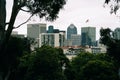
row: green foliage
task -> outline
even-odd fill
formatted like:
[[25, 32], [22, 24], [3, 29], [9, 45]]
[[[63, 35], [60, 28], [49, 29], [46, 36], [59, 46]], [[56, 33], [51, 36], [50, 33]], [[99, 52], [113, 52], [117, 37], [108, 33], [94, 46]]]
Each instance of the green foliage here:
[[[115, 13], [116, 14], [120, 7], [119, 3], [120, 3], [120, 0], [105, 0], [105, 3], [108, 4], [110, 3], [111, 13]], [[111, 3], [110, 2], [111, 2]]]
[[[80, 67], [86, 64], [88, 61], [93, 59], [93, 54], [87, 53], [81, 53], [76, 56], [78, 57], [73, 58], [72, 63], [72, 65], [74, 65], [73, 67], [77, 70], [75, 71], [80, 71]], [[80, 65], [75, 65], [77, 64], [78, 64]]]
[[100, 39], [100, 43], [104, 44], [105, 45], [110, 45], [112, 42], [113, 44], [112, 37], [113, 39], [112, 35], [112, 31], [108, 28], [105, 29], [101, 28], [100, 31], [100, 37], [101, 35]]
[[96, 60], [90, 60], [92, 61], [88, 61], [87, 64], [84, 65], [81, 69], [81, 73], [80, 74], [82, 75], [79, 80], [81, 79], [82, 80], [118, 80], [118, 78], [114, 64], [106, 61]]
[[110, 1], [111, 0], [104, 0], [106, 1], [104, 2], [108, 4]]
[[120, 53], [119, 55], [120, 51], [120, 40], [114, 39], [112, 34], [114, 33], [108, 28], [106, 29], [102, 29], [100, 30], [100, 34], [101, 38], [100, 36], [100, 42], [105, 45], [107, 46], [107, 54], [111, 56], [117, 60], [119, 63], [120, 59]]
[[[118, 66], [116, 64], [115, 66], [115, 61], [110, 57], [106, 54], [97, 54], [85, 53], [81, 53], [79, 54], [74, 58], [72, 60], [69, 67], [67, 67], [67, 68], [65, 72], [66, 72], [67, 79], [70, 80], [98, 80], [96, 79], [103, 80], [117, 80], [118, 78], [118, 72], [116, 67]], [[106, 79], [107, 78], [109, 79]]]
[[5, 53], [4, 53], [0, 59], [1, 63], [1, 65], [2, 65], [4, 66], [0, 66], [0, 67], [4, 67], [1, 69], [5, 70], [3, 69], [8, 70], [9, 66], [10, 68], [13, 67], [13, 69], [15, 65], [16, 67], [17, 60], [18, 62], [17, 57], [18, 57], [22, 55], [23, 51], [23, 47], [22, 40], [20, 38], [12, 37], [11, 37], [9, 41], [9, 44], [7, 45]]
[[[21, 64], [19, 65], [18, 74], [17, 72], [18, 76], [17, 77], [16, 76], [17, 80], [22, 80], [20, 79], [25, 80], [64, 80], [66, 79], [64, 75], [64, 71], [63, 67], [65, 68], [69, 61], [63, 53], [62, 49], [54, 48], [53, 48], [49, 46], [42, 46], [41, 48], [37, 48], [33, 53], [28, 56], [26, 54], [25, 56], [21, 58]], [[22, 73], [22, 75], [18, 75], [20, 74]]]
[[4, 72], [3, 76], [4, 75], [8, 74], [8, 70], [11, 74], [9, 74], [9, 80], [12, 80], [14, 76], [19, 63], [19, 59], [24, 53], [25, 52], [30, 52], [30, 44], [29, 46], [27, 42], [29, 42], [26, 38], [22, 38], [12, 37], [12, 35], [7, 46], [6, 47], [5, 52], [0, 59], [0, 64], [1, 62], [0, 66], [1, 64], [0, 68], [1, 72]]
[[[16, 47], [17, 43], [15, 44], [12, 42], [11, 41], [12, 44], [9, 43], [11, 33], [14, 28], [17, 28], [24, 24], [28, 22], [32, 16], [37, 15], [41, 18], [45, 18], [47, 20], [51, 21], [55, 20], [58, 16], [57, 16], [60, 10], [60, 8], [61, 10], [66, 3], [66, 0], [13, 0], [13, 5], [11, 5], [12, 9], [12, 10], [9, 22], [5, 22], [6, 20], [6, 10], [9, 10], [7, 9], [6, 8], [6, 0], [0, 0], [0, 28], [1, 26], [0, 33], [0, 62], [1, 60], [0, 64], [3, 66], [0, 66], [0, 73], [7, 74], [5, 75], [0, 75], [1, 78], [1, 76], [3, 77], [8, 76], [6, 75], [10, 73], [8, 72], [12, 72], [11, 67], [7, 65], [15, 64], [14, 63], [14, 61], [18, 61], [15, 59], [17, 59], [20, 54], [21, 56], [21, 54], [25, 47], [26, 50], [30, 50], [29, 47], [27, 48], [24, 46], [20, 46], [22, 45], [18, 43], [18, 47], [17, 45]], [[15, 27], [14, 26], [15, 21], [20, 11], [23, 11], [31, 13], [31, 16], [24, 22]], [[6, 49], [7, 45], [11, 45], [12, 46]], [[16, 48], [19, 47], [21, 48]], [[14, 52], [13, 50], [14, 48]], [[8, 69], [5, 69], [6, 68]]]
[[52, 21], [58, 17], [57, 15], [61, 8], [63, 8], [63, 4], [64, 6], [66, 4], [66, 0], [30, 0], [26, 1], [20, 0], [18, 3], [20, 4], [17, 6], [23, 7], [27, 7], [27, 12], [29, 12], [34, 15], [35, 14], [36, 14], [41, 18], [45, 17], [47, 19], [45, 20], [49, 20]]

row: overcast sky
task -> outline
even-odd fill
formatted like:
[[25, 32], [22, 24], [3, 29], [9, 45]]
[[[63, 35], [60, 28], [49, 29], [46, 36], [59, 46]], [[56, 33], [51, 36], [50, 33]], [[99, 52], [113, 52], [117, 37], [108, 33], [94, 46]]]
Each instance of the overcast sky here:
[[[112, 29], [113, 31], [116, 27], [120, 27], [120, 19], [116, 16], [120, 16], [120, 15], [118, 15], [110, 14], [110, 9], [108, 5], [104, 7], [103, 8], [104, 2], [104, 0], [68, 0], [66, 6], [65, 4], [64, 9], [61, 10], [59, 14], [59, 18], [55, 21], [53, 22], [49, 22], [42, 20], [38, 19], [37, 17], [33, 17], [30, 22], [27, 23], [34, 23], [38, 22], [43, 23], [47, 23], [47, 26], [52, 25], [55, 27], [53, 28], [57, 28], [61, 30], [67, 30], [67, 28], [71, 23], [73, 24], [77, 27], [78, 33], [79, 35], [81, 32], [81, 27], [85, 27], [89, 26], [96, 27], [97, 35], [96, 35], [98, 40], [99, 36], [99, 30], [101, 27], [106, 28], [108, 27]], [[15, 25], [16, 26], [23, 22], [24, 21], [29, 17], [29, 14], [28, 14], [21, 12], [20, 13], [17, 18]], [[24, 25], [14, 31], [18, 31], [20, 35], [21, 34], [27, 34], [27, 29], [26, 24]], [[7, 20], [8, 22], [11, 11], [11, 4], [12, 6], [11, 0], [7, 0]], [[90, 21], [86, 23], [86, 20], [88, 20]]]

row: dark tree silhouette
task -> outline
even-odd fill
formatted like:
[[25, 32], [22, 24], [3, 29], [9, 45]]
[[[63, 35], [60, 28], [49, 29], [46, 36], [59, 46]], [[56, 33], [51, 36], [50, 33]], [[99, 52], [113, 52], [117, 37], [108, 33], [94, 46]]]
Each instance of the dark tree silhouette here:
[[[1, 75], [0, 76], [3, 75], [3, 78], [7, 79], [5, 80], [9, 79], [9, 76], [13, 75], [16, 70], [17, 67], [19, 63], [19, 58], [24, 54], [22, 53], [29, 52], [30, 52], [30, 45], [28, 44], [29, 42], [29, 40], [25, 38], [10, 37], [9, 44], [8, 42], [7, 47], [5, 53], [5, 55], [4, 53], [0, 59], [0, 67]], [[1, 80], [1, 77], [0, 79]]]
[[[45, 17], [46, 20], [51, 21], [55, 20], [58, 16], [57, 16], [60, 10], [60, 8], [61, 10], [66, 3], [66, 0], [10, 0], [13, 1], [12, 10], [11, 16], [9, 22], [6, 22], [6, 0], [0, 0], [0, 58], [4, 58], [6, 56], [3, 56], [7, 54], [5, 53], [6, 49], [7, 46], [6, 45], [8, 44], [9, 40], [12, 30], [19, 27], [29, 21], [32, 16], [37, 15], [41, 18]], [[30, 16], [26, 21], [15, 27], [14, 25], [16, 18], [20, 11], [24, 11], [25, 12], [30, 13]], [[0, 74], [0, 80], [4, 80], [3, 77], [4, 72], [3, 72], [1, 67]]]
[[37, 48], [34, 53], [26, 55], [21, 58], [21, 62], [19, 66], [18, 72], [17, 72], [15, 77], [13, 77], [13, 79], [10, 79], [12, 80], [14, 79], [15, 80], [66, 80], [64, 73], [64, 71], [63, 67], [66, 68], [66, 66], [69, 62], [69, 61], [63, 53], [62, 49], [54, 48], [49, 46], [45, 46], [45, 45], [40, 48]]
[[[115, 15], [120, 7], [119, 2], [120, 4], [120, 0], [105, 0], [105, 3], [108, 4], [110, 3], [110, 6], [111, 10], [110, 14], [111, 13], [115, 13]], [[109, 2], [113, 2], [111, 3]]]
[[72, 59], [69, 68], [68, 66], [65, 72], [67, 73], [65, 73], [68, 80], [102, 80], [100, 79], [105, 80], [119, 80], [118, 77], [118, 70], [116, 69], [117, 65], [116, 65], [114, 60], [112, 59], [114, 58], [112, 58], [106, 54], [102, 53], [104, 54], [100, 53], [102, 54], [93, 54], [86, 52], [84, 52], [77, 55], [77, 56]]
[[120, 40], [114, 39], [112, 34], [114, 33], [108, 28], [106, 29], [102, 29], [100, 30], [100, 34], [101, 38], [100, 36], [100, 42], [105, 45], [107, 46], [107, 54], [113, 57], [114, 57], [114, 60], [115, 58], [118, 62], [119, 64], [120, 58]]
[[[21, 26], [21, 25], [26, 23], [28, 21], [29, 21], [32, 16], [37, 15], [41, 18], [45, 17], [46, 20], [51, 21], [55, 20], [58, 16], [57, 16], [61, 8], [62, 10], [63, 6], [64, 5], [66, 4], [66, 0], [13, 0], [13, 4], [12, 9], [11, 17], [9, 22], [5, 22], [6, 20], [6, 0], [0, 0], [0, 18], [1, 16], [0, 21], [0, 38], [1, 36], [0, 41], [0, 53], [3, 53], [3, 51], [5, 47], [5, 45], [8, 41], [11, 33], [14, 28], [17, 28]], [[22, 11], [27, 12], [31, 14], [28, 20], [25, 22], [24, 22], [21, 24], [15, 27], [14, 27], [14, 23], [19, 12], [20, 11]]]

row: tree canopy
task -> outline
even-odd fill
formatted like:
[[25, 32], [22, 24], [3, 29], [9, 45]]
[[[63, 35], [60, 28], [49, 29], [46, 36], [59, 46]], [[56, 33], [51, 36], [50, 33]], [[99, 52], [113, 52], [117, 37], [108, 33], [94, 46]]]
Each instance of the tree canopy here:
[[[60, 9], [64, 7], [62, 6], [67, 3], [66, 2], [65, 0], [18, 0], [17, 4], [18, 2], [18, 8], [20, 8], [20, 10], [24, 11], [29, 12], [34, 15], [35, 14], [37, 14], [40, 18], [45, 17], [47, 21], [48, 20], [53, 20], [57, 18], [58, 16], [57, 15]], [[27, 7], [26, 11], [24, 8], [23, 10], [23, 7]]]
[[120, 0], [105, 0], [106, 5], [107, 4], [110, 4], [111, 12], [111, 13], [115, 13], [115, 15], [120, 7], [119, 2], [120, 4]]
[[[69, 61], [63, 53], [62, 49], [57, 48], [53, 48], [49, 46], [42, 46], [42, 47], [35, 50], [35, 52], [32, 52], [34, 53], [27, 55], [29, 56], [25, 56], [21, 58], [21, 62], [19, 66], [18, 73], [16, 74], [18, 74], [16, 78], [18, 80], [22, 80], [20, 79], [25, 80], [66, 80], [66, 79], [64, 75], [64, 69], [68, 63]], [[21, 73], [23, 74], [20, 74]]]
[[88, 61], [87, 64], [84, 65], [81, 69], [82, 80], [118, 80], [118, 73], [116, 71], [114, 64], [106, 61], [96, 60], [90, 60], [92, 61]]
[[117, 67], [116, 69], [117, 65], [115, 65], [115, 63], [114, 59], [109, 56], [106, 54], [97, 54], [85, 53], [81, 53], [79, 54], [75, 57], [72, 60], [70, 64], [70, 67], [67, 67], [66, 71], [65, 72], [68, 80], [109, 80], [107, 79], [114, 80], [118, 80], [118, 71]]
[[[66, 0], [13, 0], [13, 3], [11, 16], [9, 22], [5, 22], [6, 20], [6, 10], [7, 12], [6, 5], [6, 0], [0, 0], [0, 18], [1, 16], [0, 21], [0, 37], [3, 37], [1, 38], [0, 39], [0, 52], [3, 53], [2, 51], [5, 45], [8, 41], [11, 33], [14, 28], [17, 28], [29, 21], [32, 16], [37, 15], [41, 18], [43, 18], [43, 16], [46, 20], [51, 21], [55, 20], [58, 16], [59, 11], [61, 10], [66, 3]], [[19, 11], [23, 11], [29, 13], [30, 13], [30, 17], [24, 22], [17, 26], [14, 26], [15, 21], [17, 16], [19, 13]]]
[[[12, 6], [12, 10], [11, 14], [10, 19], [7, 23], [6, 20], [6, 14], [7, 16], [6, 11], [9, 9], [6, 9], [6, 1], [8, 0], [0, 0], [0, 58], [6, 58], [5, 54], [6, 55], [7, 55], [6, 52], [6, 48], [8, 43], [9, 45], [9, 41], [11, 34], [12, 30], [18, 28], [22, 25], [28, 22], [32, 16], [36, 15], [40, 17], [38, 18], [44, 18], [49, 21], [54, 21], [57, 17], [58, 19], [58, 14], [60, 10], [60, 8], [61, 10], [66, 3], [66, 0], [11, 0], [13, 3], [14, 4], [10, 6]], [[25, 12], [30, 13], [30, 17], [24, 22], [20, 24], [17, 25], [19, 26], [15, 26], [14, 24], [16, 20], [17, 16], [18, 15], [20, 11], [24, 11]], [[3, 78], [3, 74], [5, 73], [4, 71], [0, 71], [0, 79]], [[6, 73], [9, 73], [13, 71], [8, 70], [10, 71], [6, 71]], [[10, 56], [15, 56], [11, 54]], [[6, 63], [3, 64], [6, 65]]]
[[111, 56], [112, 58], [113, 56], [115, 60], [116, 59], [119, 63], [120, 59], [120, 53], [119, 55], [120, 51], [120, 40], [114, 38], [113, 35], [113, 31], [112, 30], [108, 28], [104, 29], [102, 28], [100, 31], [100, 42], [105, 45], [107, 46], [107, 54]]
[[[6, 50], [4, 54], [2, 56], [1, 54], [0, 61], [0, 71], [3, 72], [5, 72], [3, 74], [5, 78], [6, 76], [4, 75], [13, 75], [13, 74], [17, 67], [19, 63], [19, 58], [26, 52], [30, 52], [30, 45], [28, 45], [29, 41], [25, 38], [10, 37], [9, 44], [7, 44]], [[8, 72], [8, 71], [12, 71], [11, 74], [9, 73]], [[9, 78], [9, 77], [10, 76], [6, 77]]]

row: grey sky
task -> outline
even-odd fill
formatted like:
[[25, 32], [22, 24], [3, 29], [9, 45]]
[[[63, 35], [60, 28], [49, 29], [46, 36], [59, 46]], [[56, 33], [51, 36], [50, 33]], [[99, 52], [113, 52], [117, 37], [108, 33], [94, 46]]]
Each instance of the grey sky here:
[[[102, 27], [106, 28], [107, 27], [112, 28], [110, 29], [115, 29], [116, 27], [120, 27], [120, 21], [118, 17], [116, 16], [118, 15], [110, 14], [110, 10], [109, 6], [103, 7], [104, 1], [105, 0], [68, 0], [66, 6], [65, 4], [64, 9], [61, 10], [59, 14], [59, 18], [54, 22], [47, 22], [43, 20], [38, 19], [37, 17], [33, 17], [31, 21], [27, 23], [34, 23], [38, 22], [43, 23], [41, 22], [46, 23], [47, 23], [48, 27], [49, 25], [53, 25], [56, 28], [58, 28], [62, 30], [67, 30], [67, 27], [72, 23], [77, 27], [79, 35], [81, 31], [81, 27], [85, 27], [89, 26], [96, 27], [97, 31], [97, 40], [99, 36], [99, 29]], [[17, 22], [16, 20], [15, 26], [21, 23], [26, 20], [29, 16], [28, 14], [20, 12], [19, 16], [17, 18]], [[26, 24], [24, 25], [18, 29], [15, 30], [17, 31], [21, 34], [26, 34], [27, 32], [26, 28]], [[12, 5], [11, 0], [7, 0], [7, 9], [8, 11], [7, 20], [9, 19], [11, 8], [10, 6]], [[89, 19], [89, 22], [86, 23], [86, 20]], [[36, 22], [34, 21], [35, 19], [36, 21]]]

